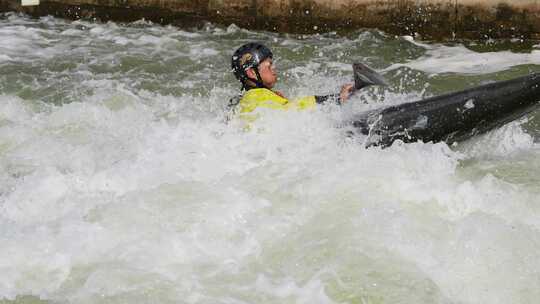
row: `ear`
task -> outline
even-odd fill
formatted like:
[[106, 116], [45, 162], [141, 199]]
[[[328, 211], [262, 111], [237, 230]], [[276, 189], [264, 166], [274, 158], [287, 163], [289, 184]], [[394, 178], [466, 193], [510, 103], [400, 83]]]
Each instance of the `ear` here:
[[257, 79], [257, 76], [254, 69], [252, 68], [250, 68], [245, 71], [247, 76], [249, 77], [247, 78], [253, 79]]

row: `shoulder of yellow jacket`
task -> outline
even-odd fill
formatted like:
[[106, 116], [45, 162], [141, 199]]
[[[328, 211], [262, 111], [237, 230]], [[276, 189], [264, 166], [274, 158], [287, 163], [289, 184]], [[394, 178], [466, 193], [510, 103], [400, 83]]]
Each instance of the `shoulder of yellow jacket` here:
[[244, 94], [239, 103], [241, 113], [251, 112], [260, 107], [276, 109], [285, 109], [288, 107], [289, 101], [270, 90], [265, 88], [256, 88], [248, 91]]

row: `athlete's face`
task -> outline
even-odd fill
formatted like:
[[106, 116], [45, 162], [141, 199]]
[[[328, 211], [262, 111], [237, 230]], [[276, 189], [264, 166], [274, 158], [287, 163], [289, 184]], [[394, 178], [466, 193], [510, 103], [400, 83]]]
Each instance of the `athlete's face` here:
[[[273, 64], [273, 60], [271, 58], [267, 58], [260, 63], [258, 68], [261, 79], [265, 87], [269, 88], [273, 88], [273, 87], [277, 81], [277, 76], [275, 68]], [[245, 72], [247, 72], [248, 77], [252, 79], [257, 79], [254, 69], [249, 69]]]

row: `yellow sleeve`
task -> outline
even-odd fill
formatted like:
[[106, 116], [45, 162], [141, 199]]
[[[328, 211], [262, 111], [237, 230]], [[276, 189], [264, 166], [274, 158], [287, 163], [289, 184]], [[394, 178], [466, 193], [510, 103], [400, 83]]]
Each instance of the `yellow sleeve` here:
[[316, 105], [316, 101], [315, 96], [305, 96], [307, 97], [303, 97], [295, 101], [296, 107], [300, 110], [311, 109], [315, 107]]

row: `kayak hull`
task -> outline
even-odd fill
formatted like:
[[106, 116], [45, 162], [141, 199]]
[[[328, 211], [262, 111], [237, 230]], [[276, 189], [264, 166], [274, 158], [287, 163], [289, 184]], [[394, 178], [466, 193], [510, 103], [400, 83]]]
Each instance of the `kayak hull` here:
[[505, 81], [496, 82], [461, 91], [433, 97], [419, 101], [392, 106], [359, 114], [351, 120], [355, 131], [368, 136], [366, 146], [390, 146], [396, 139], [405, 142], [438, 142], [442, 141], [452, 144], [499, 127], [507, 123], [522, 117], [538, 108], [540, 104], [540, 74], [533, 74], [526, 76]]

